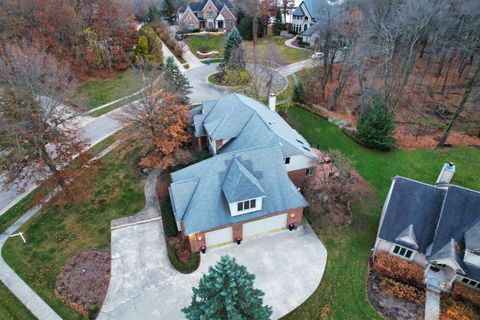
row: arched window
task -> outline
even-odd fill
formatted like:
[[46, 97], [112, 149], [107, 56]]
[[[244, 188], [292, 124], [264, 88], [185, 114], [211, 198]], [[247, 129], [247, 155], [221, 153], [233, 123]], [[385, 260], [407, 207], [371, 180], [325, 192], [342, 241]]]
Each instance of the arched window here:
[[304, 20], [305, 18], [305, 21], [308, 21], [308, 16], [305, 16]]
[[308, 27], [306, 23], [304, 26], [304, 31], [306, 31]]

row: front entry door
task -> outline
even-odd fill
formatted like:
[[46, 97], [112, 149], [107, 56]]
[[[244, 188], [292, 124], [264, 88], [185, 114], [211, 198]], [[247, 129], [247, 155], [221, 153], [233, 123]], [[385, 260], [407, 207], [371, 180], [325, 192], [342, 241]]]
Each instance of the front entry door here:
[[219, 20], [221, 21], [218, 21], [218, 29], [223, 29], [224, 28], [223, 24], [224, 24], [223, 20]]

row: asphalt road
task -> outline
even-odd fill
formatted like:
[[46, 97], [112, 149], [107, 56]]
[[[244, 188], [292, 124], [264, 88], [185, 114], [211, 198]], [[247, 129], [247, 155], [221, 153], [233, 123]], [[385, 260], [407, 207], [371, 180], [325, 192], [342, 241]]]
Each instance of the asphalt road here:
[[[218, 64], [206, 65], [188, 70], [185, 73], [189, 80], [192, 87], [192, 92], [190, 96], [192, 103], [201, 103], [202, 101], [215, 100], [231, 92], [228, 88], [214, 86], [208, 83], [207, 79], [210, 74], [215, 73], [218, 69]], [[121, 128], [121, 123], [117, 120], [117, 116], [122, 113], [124, 108], [118, 108], [100, 117], [94, 118], [82, 122], [82, 133], [92, 146], [117, 131]], [[34, 183], [29, 183], [25, 191], [19, 193], [20, 186], [16, 185], [10, 186], [9, 190], [3, 190], [5, 178], [3, 175], [0, 175], [0, 216], [27, 194], [37, 187]]]

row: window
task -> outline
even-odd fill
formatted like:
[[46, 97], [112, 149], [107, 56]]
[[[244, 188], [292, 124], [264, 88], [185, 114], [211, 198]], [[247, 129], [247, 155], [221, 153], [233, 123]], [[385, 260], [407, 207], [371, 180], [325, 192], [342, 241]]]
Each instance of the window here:
[[208, 17], [213, 17], [213, 12], [212, 11], [208, 11]]
[[213, 28], [213, 22], [211, 21], [208, 22], [208, 27], [211, 28]]
[[393, 249], [392, 253], [398, 256], [403, 257], [407, 259], [412, 259], [414, 251], [398, 245], [395, 245], [394, 249]]
[[285, 164], [289, 164], [290, 162], [290, 157], [286, 157], [285, 160]]
[[473, 287], [480, 288], [480, 283], [476, 281], [464, 277], [462, 280], [462, 284], [463, 283], [471, 287]]
[[194, 25], [193, 24], [189, 24], [188, 27], [191, 31], [192, 30], [194, 29]]
[[237, 203], [237, 211], [239, 212], [248, 210], [257, 208], [256, 207], [256, 199], [251, 199], [253, 200], [249, 200], [240, 202]]
[[311, 168], [307, 168], [306, 171], [306, 176], [312, 176], [313, 174], [313, 169]]

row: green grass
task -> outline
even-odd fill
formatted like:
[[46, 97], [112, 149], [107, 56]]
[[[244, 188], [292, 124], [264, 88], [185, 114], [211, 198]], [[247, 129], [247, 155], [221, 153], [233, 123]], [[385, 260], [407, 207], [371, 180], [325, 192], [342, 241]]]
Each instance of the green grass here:
[[91, 115], [95, 117], [98, 117], [118, 108], [125, 105], [138, 100], [142, 98], [141, 92], [137, 94], [132, 96], [128, 98], [113, 104], [107, 107], [98, 110], [92, 113]]
[[[257, 49], [257, 55], [258, 59], [268, 59], [270, 55], [268, 49], [271, 44], [275, 45], [278, 49], [280, 56], [285, 64], [288, 64], [304, 60], [310, 58], [312, 52], [304, 50], [299, 49], [291, 48], [285, 45], [287, 38], [280, 36], [271, 36], [269, 37], [263, 37], [258, 39], [256, 47]], [[251, 56], [253, 43], [250, 41], [244, 41], [246, 48], [247, 56]]]
[[183, 40], [189, 47], [193, 54], [200, 58], [205, 58], [207, 57], [197, 54], [197, 50], [198, 52], [202, 46], [206, 46], [208, 48], [207, 52], [215, 51], [219, 52], [218, 56], [222, 56], [223, 54], [224, 40], [226, 39], [222, 36], [218, 35], [220, 36], [207, 37], [199, 35], [190, 35]]
[[24, 305], [14, 296], [2, 282], [0, 282], [0, 319], [5, 320], [25, 320], [36, 319]]
[[294, 90], [295, 86], [295, 81], [293, 76], [288, 76], [288, 85], [286, 89], [284, 91], [277, 95], [277, 102], [279, 102], [285, 100], [290, 100], [293, 95]]
[[[305, 303], [284, 318], [288, 320], [305, 319], [318, 319], [323, 311], [328, 310], [328, 319], [380, 319], [367, 300], [365, 288], [369, 253], [374, 243], [382, 204], [388, 191], [393, 176], [400, 175], [430, 183], [434, 183], [443, 163], [448, 160], [456, 163], [458, 169], [453, 182], [459, 185], [474, 189], [480, 189], [480, 179], [472, 172], [480, 172], [480, 163], [474, 159], [480, 159], [480, 150], [473, 148], [449, 148], [441, 150], [433, 150], [421, 149], [413, 151], [395, 150], [387, 153], [372, 151], [359, 145], [343, 133], [339, 128], [320, 117], [296, 106], [290, 106], [286, 110], [289, 121], [313, 146], [319, 145], [321, 150], [337, 149], [355, 161], [357, 170], [375, 189], [374, 197], [352, 207], [354, 216], [352, 225], [341, 228], [330, 229], [322, 228], [314, 228], [327, 249], [328, 255], [327, 267], [319, 287]], [[306, 219], [313, 219], [306, 208]]]
[[26, 236], [27, 244], [16, 238], [12, 238], [7, 241], [2, 253], [7, 262], [23, 280], [27, 283], [64, 319], [81, 319], [81, 316], [55, 297], [53, 293], [57, 277], [66, 263], [82, 249], [91, 248], [110, 249], [110, 221], [114, 219], [135, 214], [143, 208], [145, 203], [143, 191], [144, 176], [140, 174], [136, 166], [137, 153], [132, 153], [123, 157], [120, 152], [113, 151], [102, 159], [100, 170], [95, 179], [96, 187], [90, 199], [79, 205], [62, 208], [56, 206], [42, 210], [20, 229]]
[[88, 110], [90, 110], [114, 100], [127, 96], [141, 89], [142, 86], [140, 76], [131, 69], [123, 72], [110, 79], [102, 80], [91, 80], [84, 83], [77, 88], [75, 93], [71, 100], [74, 103], [84, 107]]
[[[2, 215], [0, 217], [0, 234], [4, 232], [15, 222], [32, 207], [32, 201], [34, 200], [37, 191], [34, 190], [22, 199], [16, 204]], [[103, 150], [115, 141], [117, 135], [112, 135], [103, 140], [90, 148], [89, 151], [93, 154], [97, 154]]]

